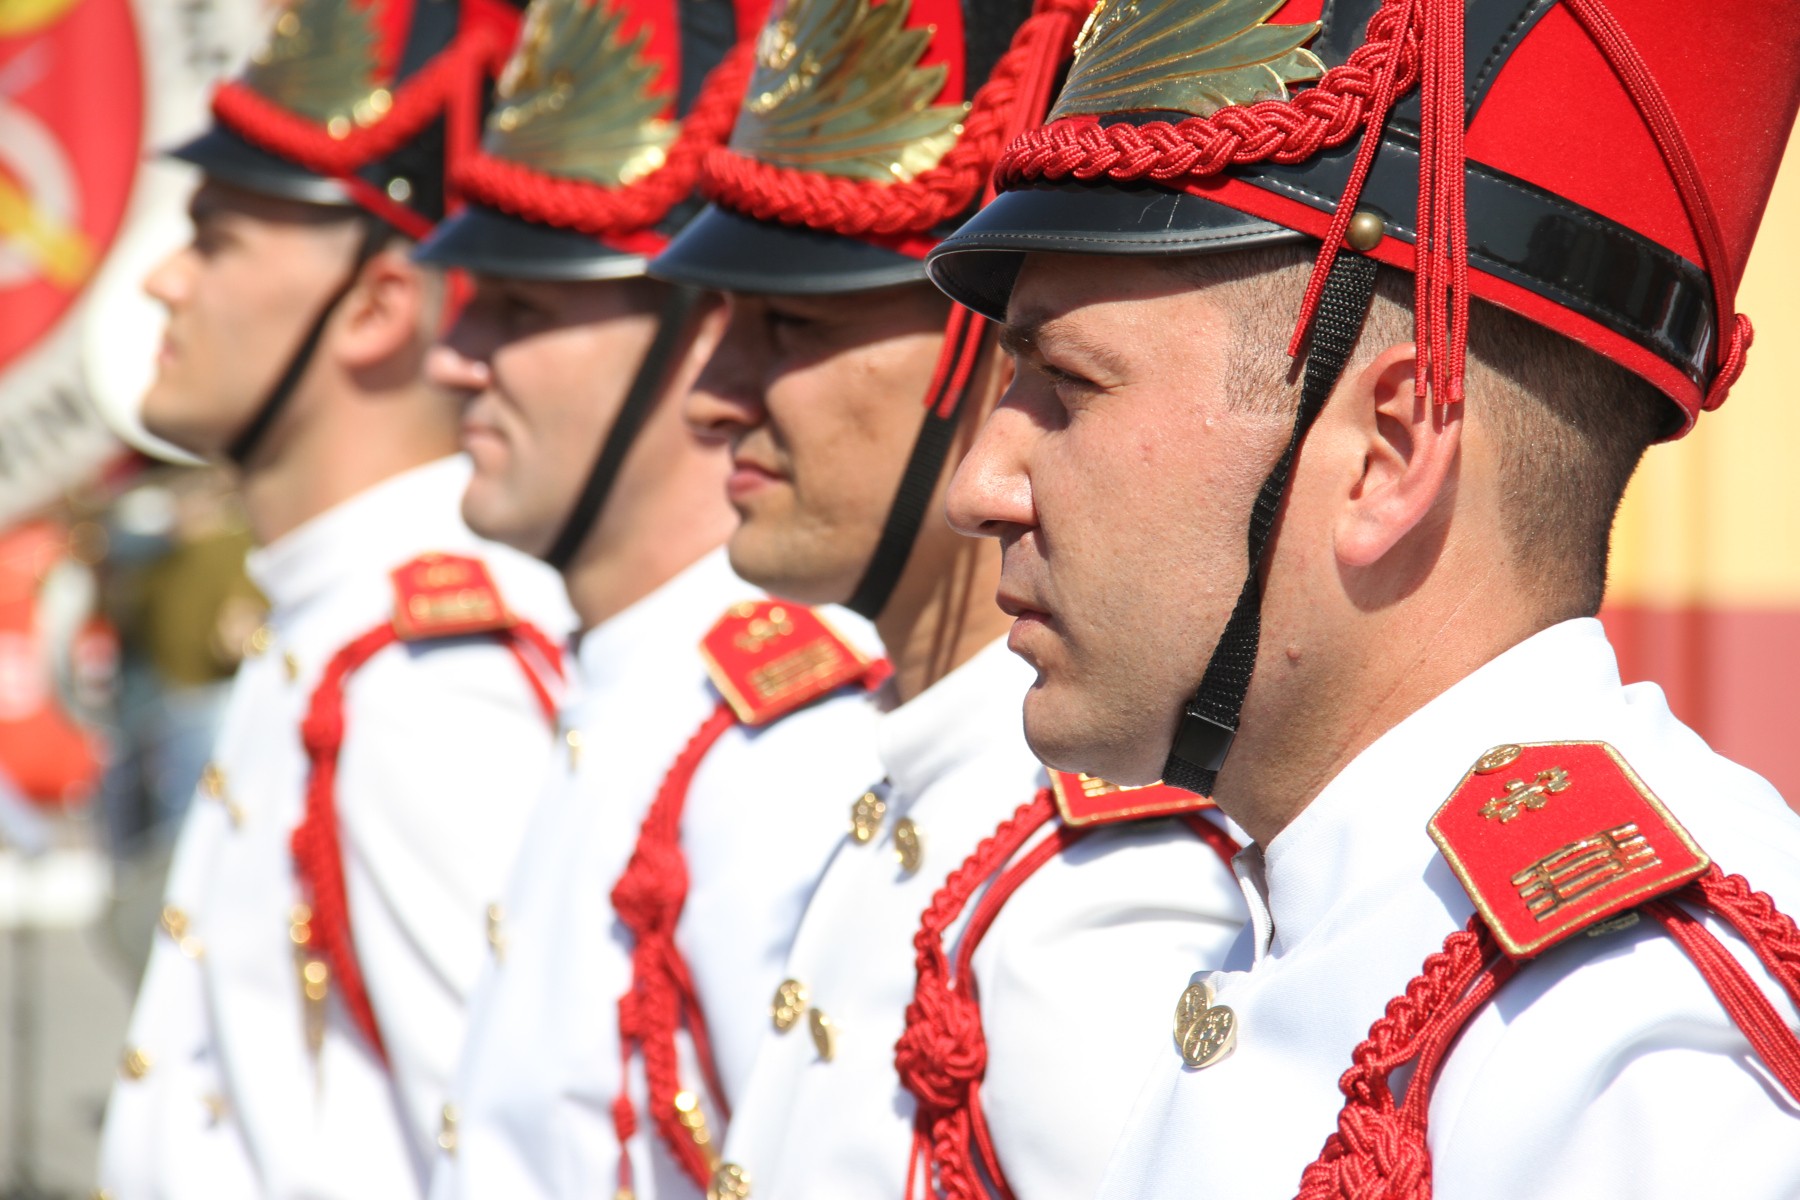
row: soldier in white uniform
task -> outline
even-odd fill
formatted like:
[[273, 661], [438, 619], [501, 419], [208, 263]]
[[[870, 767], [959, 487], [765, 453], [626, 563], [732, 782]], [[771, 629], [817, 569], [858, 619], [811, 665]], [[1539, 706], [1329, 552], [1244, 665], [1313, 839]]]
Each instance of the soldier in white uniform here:
[[509, 868], [553, 738], [561, 637], [571, 621], [558, 579], [532, 560], [474, 537], [456, 513], [468, 466], [456, 456], [455, 410], [421, 373], [445, 300], [442, 280], [409, 262], [406, 244], [442, 210], [442, 145], [426, 133], [377, 158], [366, 150], [389, 110], [412, 114], [416, 74], [433, 69], [444, 102], [471, 102], [504, 21], [447, 4], [420, 8], [314, 3], [289, 6], [245, 74], [219, 92], [214, 128], [176, 152], [205, 172], [193, 204], [195, 239], [154, 271], [146, 287], [169, 308], [169, 329], [142, 420], [155, 433], [196, 454], [236, 460], [257, 541], [249, 570], [272, 604], [229, 701], [218, 745], [179, 840], [157, 941], [136, 1006], [102, 1141], [101, 1194], [114, 1197], [401, 1197], [419, 1194], [444, 1089], [462, 1038], [464, 1003], [486, 956], [484, 905]]
[[[840, 840], [800, 924], [778, 987], [759, 997], [705, 986], [720, 953], [710, 925], [696, 929], [689, 954], [714, 1028], [754, 1007], [764, 1040], [733, 1104], [710, 1196], [796, 1198], [922, 1195], [953, 1174], [1003, 1173], [1018, 1197], [1080, 1195], [1095, 1188], [1140, 1077], [1167, 1038], [1147, 1021], [1198, 962], [1218, 963], [1243, 917], [1234, 885], [1210, 841], [1182, 822], [1148, 820], [1098, 832], [1057, 821], [1049, 779], [1022, 739], [1013, 698], [1030, 677], [997, 639], [1008, 619], [992, 606], [998, 548], [959, 540], [940, 519], [946, 460], [1000, 393], [1005, 375], [982, 323], [947, 305], [922, 281], [922, 256], [940, 223], [974, 204], [1007, 129], [1036, 119], [1085, 9], [1052, 3], [1027, 20], [1024, 4], [850, 6], [802, 2], [777, 10], [758, 42], [756, 65], [729, 148], [709, 158], [703, 185], [713, 201], [651, 266], [656, 276], [727, 291], [731, 320], [687, 407], [695, 426], [732, 444], [731, 498], [742, 522], [728, 546], [737, 572], [786, 599], [843, 603], [873, 620], [894, 667], [876, 734], [880, 771], [856, 797], [837, 797]], [[986, 885], [1004, 869], [1021, 879], [1050, 856], [987, 930]], [[1196, 797], [1157, 790], [1098, 806], [1163, 811], [1197, 807]], [[1104, 783], [1065, 778], [1075, 822], [1094, 816]], [[971, 1159], [976, 1141], [992, 1146], [991, 1162]]]
[[[580, 625], [578, 698], [564, 714], [568, 743], [530, 828], [513, 879], [493, 907], [493, 954], [441, 1134], [432, 1192], [438, 1198], [699, 1195], [731, 1094], [748, 1074], [763, 1023], [733, 1010], [709, 1027], [698, 999], [772, 992], [802, 907], [842, 827], [841, 812], [873, 772], [873, 634], [849, 613], [824, 618], [857, 641], [847, 642], [802, 605], [773, 603], [734, 575], [720, 547], [734, 520], [725, 499], [726, 450], [688, 430], [679, 403], [718, 335], [718, 298], [643, 278], [646, 259], [697, 207], [689, 196], [702, 157], [728, 130], [744, 86], [749, 18], [729, 5], [539, 0], [529, 11], [480, 150], [455, 175], [472, 202], [420, 250], [427, 261], [472, 271], [476, 295], [434, 358], [434, 377], [465, 395], [465, 440], [476, 466], [463, 508], [473, 527], [545, 559], [565, 576]], [[709, 956], [688, 959], [689, 942], [704, 934]]]
[[[1600, 623], [1609, 529], [1624, 486], [1648, 443], [1679, 436], [1726, 398], [1750, 339], [1732, 298], [1800, 98], [1800, 36], [1757, 34], [1762, 67], [1747, 77], [1731, 47], [1763, 27], [1760, 5], [1685, 6], [1648, 0], [1403, 5], [1368, 1], [1320, 6], [1107, 7], [1090, 26], [1049, 122], [1013, 143], [996, 172], [1002, 195], [939, 248], [932, 275], [953, 296], [1003, 321], [1019, 375], [950, 489], [952, 520], [1003, 545], [1014, 646], [1039, 672], [1024, 707], [1028, 736], [1049, 762], [1129, 780], [1161, 776], [1203, 786], [1254, 840], [1235, 863], [1253, 917], [1229, 964], [1164, 995], [1176, 1021], [1099, 1194], [1141, 1197], [1792, 1197], [1800, 1192], [1800, 933], [1800, 821], [1765, 782], [1711, 752], [1650, 684], [1623, 685]], [[1144, 471], [1141, 489], [1113, 486], [1125, 469]], [[1212, 62], [1202, 90], [1184, 73]]]

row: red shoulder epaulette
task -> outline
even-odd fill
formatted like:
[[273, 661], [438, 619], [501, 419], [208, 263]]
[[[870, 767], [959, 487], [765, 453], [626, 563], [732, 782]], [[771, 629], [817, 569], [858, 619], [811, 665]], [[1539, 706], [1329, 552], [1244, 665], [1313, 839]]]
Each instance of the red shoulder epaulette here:
[[[1733, 928], [1791, 999], [1800, 1004], [1800, 928], [1740, 876], [1724, 876], [1615, 750], [1601, 741], [1500, 745], [1483, 754], [1427, 827], [1478, 910], [1466, 928], [1453, 931], [1371, 1027], [1339, 1085], [1346, 1098], [1336, 1130], [1301, 1178], [1299, 1200], [1341, 1200], [1345, 1197], [1428, 1195], [1431, 1182], [1428, 1119], [1434, 1086], [1455, 1040], [1481, 1007], [1535, 955], [1583, 930], [1595, 934], [1645, 921], [1659, 925], [1695, 965], [1761, 1062], [1794, 1102], [1800, 1102], [1800, 1040], [1745, 967], [1692, 910], [1704, 910]], [[1402, 1071], [1411, 1072], [1402, 1091], [1392, 1081]]]
[[1160, 782], [1142, 786], [1121, 786], [1092, 775], [1052, 770], [1048, 772], [1053, 796], [1063, 823], [1075, 827], [1108, 824], [1201, 812], [1215, 807], [1210, 799]]
[[1600, 741], [1495, 746], [1479, 759], [1428, 824], [1429, 832], [1503, 949], [1514, 958], [1531, 957], [1586, 928], [1686, 884], [1706, 871], [1711, 860], [1612, 747]]
[[702, 639], [700, 651], [710, 678], [741, 723], [762, 726], [867, 675], [873, 664], [828, 626], [816, 612], [803, 605], [767, 599], [736, 604]]
[[515, 624], [484, 562], [467, 556], [429, 552], [390, 572], [395, 594], [393, 625], [399, 639], [410, 641], [499, 631]]

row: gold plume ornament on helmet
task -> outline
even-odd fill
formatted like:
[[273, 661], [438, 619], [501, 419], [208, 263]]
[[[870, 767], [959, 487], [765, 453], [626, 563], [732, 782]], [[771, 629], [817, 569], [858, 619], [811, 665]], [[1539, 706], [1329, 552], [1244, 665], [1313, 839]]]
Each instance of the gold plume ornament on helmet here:
[[553, 175], [577, 178], [608, 187], [623, 187], [661, 168], [680, 128], [667, 114], [674, 103], [670, 91], [656, 91], [662, 68], [646, 54], [649, 26], [626, 33], [627, 7], [609, 0], [535, 0], [528, 11], [521, 39], [498, 84], [497, 106], [483, 143], [487, 153]]
[[884, 183], [907, 181], [932, 168], [958, 140], [968, 104], [936, 104], [948, 73], [944, 65], [918, 66], [931, 41], [928, 30], [905, 27], [910, 0], [890, 0], [872, 7], [867, 0], [789, 0], [772, 14], [758, 41], [755, 69], [730, 148], [769, 164]]

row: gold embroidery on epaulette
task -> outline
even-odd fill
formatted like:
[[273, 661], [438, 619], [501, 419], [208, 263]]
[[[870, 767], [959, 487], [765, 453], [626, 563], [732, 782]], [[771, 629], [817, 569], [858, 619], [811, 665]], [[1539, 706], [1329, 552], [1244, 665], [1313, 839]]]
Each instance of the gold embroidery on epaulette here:
[[1634, 821], [1615, 828], [1601, 831], [1560, 848], [1513, 875], [1511, 881], [1528, 910], [1541, 922], [1594, 890], [1617, 879], [1657, 866], [1662, 862]]
[[930, 30], [905, 27], [911, 0], [890, 0], [874, 6], [863, 0], [779, 0], [757, 42], [755, 70], [730, 144], [733, 149], [772, 165], [881, 182], [908, 181], [937, 164], [959, 138], [968, 104], [936, 104], [948, 74], [945, 65], [918, 66], [930, 43]]
[[1288, 84], [1316, 79], [1324, 73], [1324, 64], [1303, 45], [1319, 32], [1320, 24], [1268, 25], [1263, 22], [1281, 6], [1282, 0], [1223, 0], [1199, 5], [1173, 0], [1100, 0], [1076, 40], [1074, 63], [1048, 120], [1083, 114], [1105, 114], [1132, 111], [1172, 111], [1207, 117], [1223, 107], [1288, 98]]
[[1551, 796], [1565, 792], [1571, 785], [1568, 772], [1560, 767], [1550, 767], [1538, 772], [1529, 786], [1522, 778], [1505, 781], [1503, 794], [1487, 801], [1479, 811], [1484, 818], [1508, 823], [1523, 812], [1542, 810]]
[[268, 40], [254, 53], [244, 75], [244, 84], [281, 107], [321, 123], [333, 137], [345, 137], [353, 124], [371, 126], [389, 111], [393, 102], [390, 92], [380, 85], [377, 45], [379, 38], [372, 19], [373, 6], [336, 0], [288, 0], [276, 18]]
[[662, 68], [645, 55], [651, 29], [644, 23], [632, 37], [625, 33], [627, 9], [613, 0], [533, 0], [518, 47], [496, 88], [498, 103], [483, 145], [489, 154], [555, 175], [576, 177], [608, 187], [627, 186], [661, 167], [679, 131], [677, 123], [667, 118], [672, 97], [654, 90]]
[[468, 588], [452, 593], [418, 593], [407, 599], [407, 615], [414, 626], [427, 628], [476, 622], [482, 623], [498, 621], [502, 614], [492, 593], [484, 589]]
[[808, 644], [752, 671], [747, 680], [762, 704], [770, 704], [798, 690], [803, 690], [816, 681], [828, 677], [839, 668], [842, 660], [839, 648], [829, 641], [820, 640]]

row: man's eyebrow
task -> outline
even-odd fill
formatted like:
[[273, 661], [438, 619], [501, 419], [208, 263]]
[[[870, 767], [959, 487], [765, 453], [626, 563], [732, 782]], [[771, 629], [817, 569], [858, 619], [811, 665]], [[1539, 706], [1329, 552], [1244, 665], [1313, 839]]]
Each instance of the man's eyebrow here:
[[1040, 346], [1047, 342], [1059, 344], [1076, 356], [1091, 362], [1106, 372], [1121, 376], [1129, 374], [1127, 360], [1111, 346], [1096, 340], [1065, 317], [1032, 309], [1008, 319], [1001, 327], [998, 342], [1003, 351], [1015, 357], [1037, 358]]

